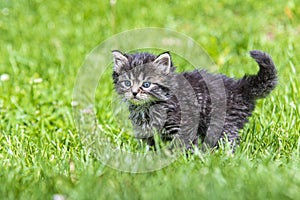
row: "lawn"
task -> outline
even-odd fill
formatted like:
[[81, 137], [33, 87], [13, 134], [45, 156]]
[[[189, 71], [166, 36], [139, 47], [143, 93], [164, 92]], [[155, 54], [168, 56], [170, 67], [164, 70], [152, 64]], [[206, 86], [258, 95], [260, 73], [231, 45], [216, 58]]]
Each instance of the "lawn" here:
[[[300, 74], [300, 17], [300, 2], [295, 0], [285, 1], [254, 1], [224, 1], [132, 1], [85, 1], [1, 0], [0, 6], [0, 199], [57, 199], [61, 197], [67, 199], [300, 199]], [[258, 49], [268, 52], [273, 58], [278, 70], [279, 83], [276, 89], [265, 99], [259, 100], [256, 108], [248, 123], [241, 132], [242, 140], [234, 155], [225, 147], [214, 151], [179, 157], [176, 161], [161, 169], [146, 173], [129, 173], [114, 169], [104, 164], [90, 152], [74, 119], [72, 104], [74, 107], [73, 93], [80, 70], [90, 52], [97, 46], [117, 33], [137, 28], [156, 27], [164, 28], [184, 34], [192, 38], [205, 50], [217, 66], [216, 71], [232, 77], [242, 77], [245, 73], [254, 74], [258, 69], [255, 63], [248, 55], [249, 50]], [[94, 108], [101, 128], [109, 134], [109, 139], [116, 145], [136, 151], [141, 151], [129, 134], [120, 134], [120, 124], [113, 119], [113, 107], [119, 107], [110, 102], [114, 94], [111, 76], [112, 70], [108, 67], [101, 77], [99, 86], [96, 91]], [[179, 70], [191, 69], [189, 64], [178, 58], [178, 62], [182, 66]]]

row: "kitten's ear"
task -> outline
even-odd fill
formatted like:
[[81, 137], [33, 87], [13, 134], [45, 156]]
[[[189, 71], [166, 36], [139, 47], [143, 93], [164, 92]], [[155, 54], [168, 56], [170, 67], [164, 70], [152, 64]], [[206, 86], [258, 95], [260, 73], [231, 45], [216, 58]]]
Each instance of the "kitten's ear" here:
[[171, 71], [171, 57], [169, 53], [170, 52], [166, 52], [161, 54], [152, 62], [157, 65], [158, 69], [159, 69], [163, 72], [167, 74]]
[[129, 65], [128, 58], [121, 52], [117, 50], [114, 50], [112, 51], [114, 63], [114, 69], [113, 67], [114, 72], [115, 72], [119, 74], [121, 71], [122, 67], [127, 66], [125, 65]]

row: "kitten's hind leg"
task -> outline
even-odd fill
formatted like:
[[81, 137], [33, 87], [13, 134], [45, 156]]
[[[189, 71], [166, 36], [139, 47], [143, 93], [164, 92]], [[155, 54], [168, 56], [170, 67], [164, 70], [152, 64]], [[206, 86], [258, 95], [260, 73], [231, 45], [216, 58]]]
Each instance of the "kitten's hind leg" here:
[[185, 135], [181, 134], [178, 134], [174, 135], [172, 140], [171, 143], [171, 149], [177, 149], [183, 151], [189, 152], [193, 154], [194, 153], [196, 148], [198, 148], [199, 144], [198, 145], [199, 138], [200, 137], [196, 136], [191, 137], [192, 134], [187, 134]]
[[153, 137], [147, 137], [149, 138], [144, 138], [143, 137], [142, 142], [148, 145], [149, 146], [154, 147], [155, 145], [155, 141]]
[[[240, 142], [240, 138], [238, 134], [239, 133], [233, 132], [223, 132], [220, 138], [218, 140], [217, 138], [209, 139], [205, 138], [203, 141], [202, 148], [201, 148], [204, 152], [208, 150], [219, 148], [222, 146], [226, 146], [229, 145], [232, 150], [233, 154], [234, 153], [236, 148], [239, 144]], [[217, 141], [213, 143], [213, 142], [209, 140], [213, 140]]]
[[240, 143], [240, 135], [239, 137], [238, 133], [234, 132], [230, 132], [228, 133], [224, 133], [223, 135], [218, 142], [218, 146], [219, 148], [222, 144], [223, 147], [223, 145], [225, 146], [229, 145], [231, 150], [232, 150], [233, 154], [234, 153], [237, 147]]

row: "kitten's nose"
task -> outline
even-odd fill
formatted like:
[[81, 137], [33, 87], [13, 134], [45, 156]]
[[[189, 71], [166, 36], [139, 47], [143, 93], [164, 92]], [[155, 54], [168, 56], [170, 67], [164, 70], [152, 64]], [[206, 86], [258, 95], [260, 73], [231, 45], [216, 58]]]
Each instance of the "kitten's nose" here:
[[136, 95], [139, 93], [137, 92], [132, 92], [133, 96], [136, 97]]

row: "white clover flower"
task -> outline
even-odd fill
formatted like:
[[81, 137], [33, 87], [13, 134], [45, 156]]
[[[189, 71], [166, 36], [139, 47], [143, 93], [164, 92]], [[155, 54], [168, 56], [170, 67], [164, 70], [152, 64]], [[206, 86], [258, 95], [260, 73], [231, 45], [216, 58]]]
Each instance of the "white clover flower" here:
[[2, 74], [0, 77], [0, 80], [4, 82], [4, 81], [8, 81], [10, 78], [9, 74], [4, 74], [6, 73]]
[[41, 78], [35, 78], [33, 81], [33, 83], [37, 83], [35, 84], [40, 83], [44, 80]]

